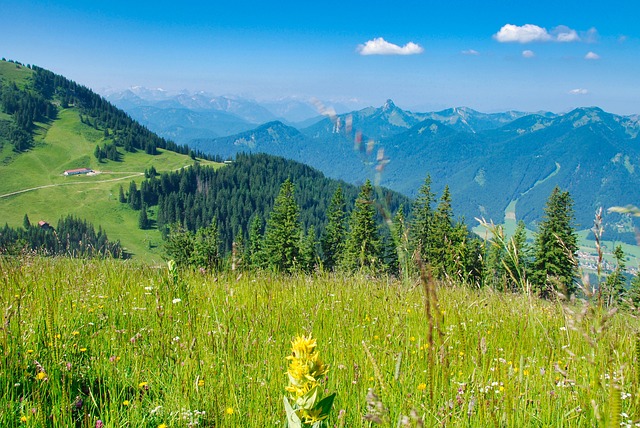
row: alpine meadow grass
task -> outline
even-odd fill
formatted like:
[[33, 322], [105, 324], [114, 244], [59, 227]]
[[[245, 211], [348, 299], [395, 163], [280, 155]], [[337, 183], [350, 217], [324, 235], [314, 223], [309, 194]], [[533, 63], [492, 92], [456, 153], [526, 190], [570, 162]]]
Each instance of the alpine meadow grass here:
[[283, 400], [287, 383], [292, 341], [314, 338], [321, 352], [322, 363], [313, 384], [324, 398], [336, 392], [326, 426], [511, 426], [636, 426], [640, 402], [639, 323], [632, 313], [607, 311], [589, 303], [539, 300], [522, 294], [501, 293], [433, 282], [429, 277], [402, 282], [359, 275], [278, 276], [265, 273], [202, 273], [117, 261], [74, 260], [25, 257], [21, 259], [0, 258], [0, 308], [3, 318], [0, 334], [0, 427], [28, 427], [267, 427], [288, 425]]

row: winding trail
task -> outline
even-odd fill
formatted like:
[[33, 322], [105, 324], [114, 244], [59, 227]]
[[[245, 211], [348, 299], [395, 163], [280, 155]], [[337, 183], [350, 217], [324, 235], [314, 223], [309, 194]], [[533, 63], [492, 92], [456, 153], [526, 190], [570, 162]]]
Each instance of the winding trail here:
[[76, 185], [84, 185], [100, 183], [105, 183], [126, 180], [134, 177], [138, 177], [144, 175], [144, 173], [130, 173], [126, 172], [125, 174], [131, 174], [126, 176], [104, 180], [92, 181], [89, 182], [85, 181], [77, 181], [66, 183], [51, 184], [47, 185], [39, 186], [12, 192], [6, 194], [0, 195], [0, 199], [36, 190], [54, 187]]

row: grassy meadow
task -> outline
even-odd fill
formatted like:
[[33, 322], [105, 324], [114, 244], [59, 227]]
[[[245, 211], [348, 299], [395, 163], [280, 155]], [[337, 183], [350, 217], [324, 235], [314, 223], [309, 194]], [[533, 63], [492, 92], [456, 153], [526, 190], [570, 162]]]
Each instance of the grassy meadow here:
[[[0, 260], [0, 305], [4, 318], [0, 341], [0, 427], [96, 427], [99, 420], [107, 427], [253, 427], [286, 426], [282, 397], [287, 383], [287, 356], [295, 336], [313, 334], [322, 360], [330, 366], [324, 386], [327, 393], [337, 393], [328, 426], [455, 426], [472, 427], [565, 426], [634, 426], [639, 417], [640, 364], [637, 357], [639, 321], [629, 312], [609, 313], [579, 301], [563, 303], [444, 284], [424, 286], [420, 280], [402, 282], [359, 275], [351, 277], [323, 274], [287, 277], [245, 272], [212, 274], [189, 270], [172, 275], [166, 267], [154, 268], [134, 262], [28, 258]], [[425, 300], [425, 288], [432, 297]]]
[[[192, 165], [193, 161], [187, 156], [160, 149], [158, 155], [150, 156], [143, 152], [125, 153], [121, 148], [122, 159], [118, 162], [108, 161], [101, 163], [92, 155], [96, 144], [104, 144], [104, 134], [80, 122], [78, 110], [72, 108], [60, 110], [58, 119], [48, 124], [40, 124], [35, 139], [36, 147], [28, 152], [17, 154], [7, 145], [0, 150], [0, 219], [14, 227], [21, 226], [25, 212], [33, 223], [43, 219], [55, 226], [60, 218], [70, 214], [91, 222], [95, 227], [102, 226], [111, 241], [120, 240], [123, 245], [136, 259], [151, 263], [157, 263], [162, 261], [160, 232], [156, 230], [139, 230], [138, 225], [139, 213], [118, 202], [119, 185], [127, 191], [132, 180], [139, 184], [144, 178], [144, 171], [152, 166], [159, 172], [169, 171]], [[85, 167], [91, 168], [102, 173], [90, 176], [63, 176], [64, 170]], [[220, 165], [207, 161], [200, 161], [205, 164]], [[28, 190], [9, 196], [2, 195]]]

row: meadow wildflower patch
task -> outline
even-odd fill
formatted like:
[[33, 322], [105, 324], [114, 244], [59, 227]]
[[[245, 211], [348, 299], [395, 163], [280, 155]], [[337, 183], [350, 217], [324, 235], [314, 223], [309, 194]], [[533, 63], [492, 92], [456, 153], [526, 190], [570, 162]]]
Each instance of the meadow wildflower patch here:
[[[296, 418], [287, 418], [283, 396], [301, 425], [356, 426], [379, 423], [383, 426], [553, 426], [606, 426], [609, 422], [634, 426], [640, 419], [640, 366], [638, 362], [640, 321], [632, 314], [584, 307], [582, 303], [540, 301], [523, 295], [498, 293], [439, 283], [436, 303], [429, 306], [434, 324], [430, 335], [422, 288], [390, 279], [332, 275], [282, 277], [268, 273], [218, 274], [170, 270], [114, 261], [35, 259], [20, 261], [0, 258], [0, 312], [3, 316], [0, 342], [0, 426], [75, 426], [85, 428], [118, 426], [185, 427], [203, 426], [232, 427], [284, 426]], [[333, 413], [319, 403], [332, 396]], [[313, 332], [313, 336], [296, 336], [300, 331]]]

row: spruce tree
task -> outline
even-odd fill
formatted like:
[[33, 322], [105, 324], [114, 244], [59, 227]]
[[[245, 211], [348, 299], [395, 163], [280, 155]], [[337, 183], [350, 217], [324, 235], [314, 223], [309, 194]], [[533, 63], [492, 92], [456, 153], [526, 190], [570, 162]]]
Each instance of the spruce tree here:
[[346, 222], [347, 218], [346, 209], [346, 204], [341, 186], [338, 186], [332, 197], [327, 213], [328, 222], [321, 240], [321, 245], [324, 258], [324, 265], [327, 270], [332, 270], [337, 266], [341, 259], [344, 251], [345, 239], [347, 228]]
[[247, 250], [248, 254], [247, 254], [250, 265], [254, 268], [261, 268], [265, 267], [264, 259], [264, 255], [262, 247], [263, 241], [263, 222], [260, 215], [256, 214], [250, 224]]
[[347, 270], [355, 270], [366, 267], [380, 267], [382, 253], [380, 239], [377, 225], [375, 219], [375, 213], [373, 195], [373, 188], [369, 179], [362, 187], [359, 195], [356, 201], [355, 206], [350, 218], [350, 230], [346, 240], [342, 264]]
[[621, 246], [619, 245], [615, 247], [613, 254], [616, 261], [616, 268], [610, 273], [605, 282], [605, 292], [606, 300], [605, 304], [608, 306], [612, 306], [618, 303], [622, 299], [625, 288], [626, 279], [624, 275], [625, 269], [626, 267], [624, 257], [624, 253]]
[[535, 243], [535, 258], [532, 275], [533, 283], [538, 293], [544, 297], [551, 297], [553, 291], [557, 291], [568, 297], [576, 291], [577, 287], [575, 280], [577, 272], [576, 258], [577, 248], [577, 237], [574, 226], [574, 220], [573, 201], [568, 191], [561, 191], [556, 185], [546, 204], [544, 217], [540, 224]]
[[312, 224], [308, 229], [306, 234], [302, 238], [300, 244], [300, 267], [307, 272], [311, 272], [315, 267], [318, 255], [317, 248], [318, 244], [315, 229]]
[[221, 262], [220, 245], [220, 240], [217, 221], [214, 217], [209, 226], [198, 229], [193, 239], [193, 251], [189, 258], [190, 266], [212, 270], [217, 270], [220, 266]]
[[419, 251], [422, 260], [428, 260], [429, 254], [429, 239], [430, 231], [433, 221], [433, 211], [432, 207], [436, 199], [435, 195], [431, 190], [431, 179], [428, 174], [419, 190], [418, 196], [415, 201], [412, 208], [412, 217], [410, 222], [409, 237], [413, 251]]
[[427, 250], [425, 253], [425, 259], [432, 267], [434, 276], [439, 279], [445, 278], [447, 274], [454, 270], [453, 265], [452, 239], [453, 237], [453, 213], [451, 205], [451, 196], [448, 186], [445, 186], [444, 190], [429, 227], [429, 233], [426, 238], [427, 246]]
[[27, 214], [25, 213], [23, 220], [23, 227], [26, 231], [27, 230], [31, 227], [31, 223]]
[[267, 223], [263, 245], [265, 258], [268, 265], [273, 270], [285, 272], [293, 272], [296, 268], [296, 264], [299, 263], [300, 253], [301, 226], [299, 219], [299, 208], [294, 198], [294, 186], [288, 178], [282, 185]]
[[147, 208], [144, 204], [141, 208], [138, 221], [138, 227], [141, 229], [147, 229], [149, 226], [149, 222], [147, 212]]

